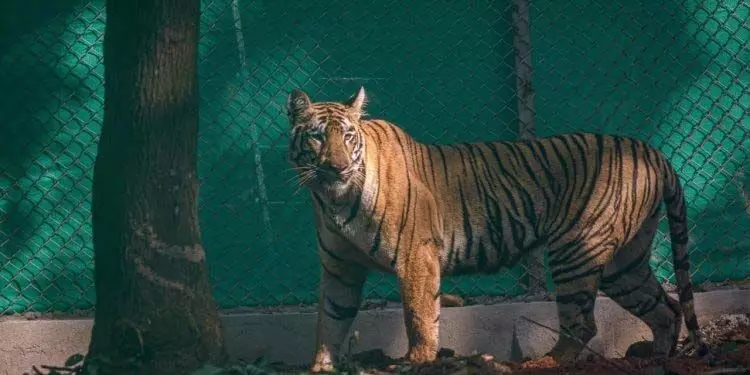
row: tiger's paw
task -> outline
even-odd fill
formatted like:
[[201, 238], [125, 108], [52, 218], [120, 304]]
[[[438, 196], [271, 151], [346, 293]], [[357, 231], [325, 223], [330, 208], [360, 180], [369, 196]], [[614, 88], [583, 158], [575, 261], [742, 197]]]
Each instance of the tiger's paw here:
[[320, 362], [321, 363], [317, 362], [311, 366], [310, 371], [312, 373], [331, 373], [335, 371], [335, 369], [333, 365], [333, 363], [329, 362], [324, 363]]
[[652, 341], [641, 341], [633, 343], [629, 346], [625, 354], [625, 357], [632, 358], [650, 359], [655, 356], [655, 352], [654, 345]]
[[319, 348], [316, 354], [310, 369], [311, 373], [331, 372], [335, 371], [333, 360], [333, 356], [326, 346], [324, 345]]
[[405, 357], [405, 359], [411, 363], [417, 364], [421, 364], [435, 361], [437, 356], [437, 349], [427, 345], [422, 346], [418, 346], [411, 348]]

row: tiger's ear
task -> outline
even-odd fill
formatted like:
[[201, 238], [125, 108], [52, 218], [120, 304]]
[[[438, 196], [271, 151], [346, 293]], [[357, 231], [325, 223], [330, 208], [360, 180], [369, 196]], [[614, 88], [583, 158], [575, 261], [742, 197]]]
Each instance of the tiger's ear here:
[[299, 89], [294, 89], [288, 97], [286, 105], [287, 109], [287, 114], [289, 117], [292, 126], [305, 114], [311, 105], [311, 101], [307, 94]]
[[363, 109], [366, 103], [367, 99], [364, 87], [362, 85], [357, 93], [357, 94], [347, 101], [346, 104], [356, 116], [358, 119], [363, 113]]

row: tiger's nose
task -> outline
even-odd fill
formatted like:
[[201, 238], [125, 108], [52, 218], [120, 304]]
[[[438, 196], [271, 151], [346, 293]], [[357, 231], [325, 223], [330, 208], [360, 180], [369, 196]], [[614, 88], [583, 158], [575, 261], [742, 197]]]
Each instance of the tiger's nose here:
[[344, 163], [332, 161], [329, 161], [323, 165], [324, 168], [329, 171], [334, 173], [339, 174], [344, 171], [347, 167], [348, 166]]

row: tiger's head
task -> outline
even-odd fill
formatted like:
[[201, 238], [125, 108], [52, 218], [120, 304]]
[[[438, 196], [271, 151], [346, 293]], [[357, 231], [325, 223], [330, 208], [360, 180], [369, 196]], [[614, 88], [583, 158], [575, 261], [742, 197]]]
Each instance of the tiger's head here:
[[364, 135], [361, 130], [360, 123], [366, 98], [365, 90], [362, 86], [356, 95], [345, 102], [313, 102], [303, 91], [296, 89], [291, 92], [287, 101], [287, 112], [291, 128], [290, 141], [287, 156], [292, 166], [299, 174], [300, 184], [305, 185], [313, 190], [331, 193], [343, 193], [353, 186], [361, 188], [364, 178]]

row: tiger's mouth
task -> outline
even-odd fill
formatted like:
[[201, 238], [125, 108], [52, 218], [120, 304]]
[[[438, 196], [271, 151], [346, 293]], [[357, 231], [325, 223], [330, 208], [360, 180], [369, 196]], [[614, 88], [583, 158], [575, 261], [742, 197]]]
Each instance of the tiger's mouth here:
[[361, 169], [354, 164], [351, 164], [344, 168], [335, 168], [325, 165], [313, 163], [306, 163], [308, 164], [292, 167], [297, 170], [299, 187], [305, 187], [315, 190], [323, 190], [327, 191], [344, 189], [348, 187], [353, 183], [358, 186], [362, 184], [360, 182], [362, 173]]
[[333, 184], [337, 182], [345, 182], [346, 178], [345, 174], [337, 171], [326, 168], [316, 168], [316, 180], [322, 184]]
[[333, 169], [322, 167], [317, 167], [315, 170], [315, 177], [310, 180], [311, 185], [329, 189], [333, 189], [345, 186], [353, 178], [354, 172], [350, 167], [342, 171], [338, 171]]

